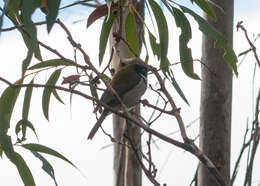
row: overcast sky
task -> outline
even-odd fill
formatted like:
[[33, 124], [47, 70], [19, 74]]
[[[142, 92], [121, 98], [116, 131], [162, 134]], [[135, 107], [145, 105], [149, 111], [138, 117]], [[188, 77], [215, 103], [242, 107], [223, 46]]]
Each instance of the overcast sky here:
[[[87, 141], [86, 136], [95, 122], [95, 118], [92, 114], [92, 106], [90, 102], [73, 95], [73, 104], [70, 112], [69, 95], [60, 93], [65, 101], [65, 106], [52, 99], [50, 110], [50, 122], [45, 120], [41, 109], [41, 98], [42, 90], [38, 89], [33, 91], [32, 109], [29, 116], [37, 131], [40, 143], [55, 149], [60, 152], [73, 162], [80, 169], [81, 173], [61, 160], [49, 156], [45, 156], [53, 165], [58, 183], [62, 186], [68, 186], [75, 185], [79, 186], [92, 185], [112, 185], [113, 180], [112, 153], [112, 145], [101, 150], [101, 148], [111, 144], [109, 139], [99, 132], [92, 141]], [[260, 82], [256, 81], [252, 89], [252, 76], [255, 60], [250, 54], [239, 69], [239, 77], [234, 79], [233, 93], [232, 144], [232, 168], [242, 140], [247, 118], [252, 122], [252, 90], [258, 90]], [[190, 154], [158, 140], [159, 150], [153, 147], [153, 157], [158, 169], [158, 175], [157, 180], [168, 185], [184, 186], [188, 185], [193, 177], [198, 161]], [[91, 10], [83, 8], [75, 9], [61, 11], [60, 17], [70, 29], [76, 41], [80, 42], [82, 46], [89, 55], [91, 60], [98, 65], [98, 44], [99, 32], [102, 21], [98, 21], [86, 30], [86, 20]], [[0, 40], [1, 61], [0, 76], [14, 81], [20, 77], [20, 65], [26, 54], [26, 49], [20, 36], [16, 31], [2, 33]], [[182, 108], [182, 115], [186, 124], [188, 124], [199, 116], [200, 82], [185, 77], [180, 67], [176, 66], [173, 70], [180, 84], [190, 103], [190, 107], [186, 105], [172, 89], [178, 106]], [[235, 3], [235, 12], [234, 25], [239, 21], [244, 21], [244, 25], [248, 30], [249, 35], [252, 39], [254, 34], [260, 33], [259, 28], [260, 12], [259, 14], [260, 0], [254, 0], [246, 1], [238, 0]], [[73, 58], [73, 51], [66, 39], [66, 35], [56, 26], [48, 36], [45, 26], [40, 26], [38, 32], [38, 38], [70, 57]], [[21, 153], [31, 169], [36, 182], [37, 186], [55, 185], [50, 177], [41, 170], [41, 163], [34, 158], [31, 153], [17, 147], [16, 150]], [[5, 157], [0, 162], [0, 179], [2, 185], [10, 185], [23, 186], [22, 182], [14, 165]], [[179, 61], [178, 52], [178, 47], [175, 42], [178, 38], [178, 31], [173, 20], [169, 20], [170, 35], [169, 58], [171, 62]], [[193, 37], [189, 44], [192, 49], [194, 58], [200, 58], [201, 35], [196, 24], [192, 19]], [[241, 32], [234, 31], [234, 51], [239, 53], [249, 48]], [[165, 134], [175, 131], [177, 127], [162, 124], [175, 120], [164, 116], [154, 128]], [[14, 135], [14, 126], [21, 118], [21, 108], [17, 107], [23, 103], [22, 95], [20, 97], [14, 111], [11, 125], [10, 134]], [[193, 126], [187, 130], [190, 137], [195, 138], [198, 133], [198, 121]], [[44, 60], [56, 57], [42, 49]], [[51, 72], [49, 72], [36, 79], [43, 82], [47, 79]], [[111, 133], [110, 118], [104, 124], [104, 128]], [[28, 142], [37, 142], [33, 134], [29, 132]], [[39, 20], [44, 16], [38, 10], [33, 19]], [[143, 98], [151, 99], [153, 93], [148, 90]], [[253, 180], [254, 186], [260, 181], [260, 177], [256, 175]], [[195, 63], [195, 71], [200, 74], [200, 65]], [[144, 186], [152, 185], [144, 176]], [[4, 89], [6, 84], [0, 83], [0, 94]], [[259, 170], [260, 161], [258, 157], [255, 168]], [[151, 57], [149, 63], [154, 65], [157, 61]], [[77, 71], [66, 71], [65, 74], [69, 75]], [[148, 118], [151, 111], [147, 111], [144, 117]], [[6, 21], [3, 27], [7, 27], [11, 24]], [[179, 134], [171, 136], [180, 140]], [[241, 173], [238, 179], [242, 179], [245, 173]], [[259, 70], [257, 70], [256, 79], [259, 78]], [[260, 47], [259, 41], [255, 46]], [[108, 60], [107, 55], [104, 62]], [[79, 20], [84, 20], [75, 24]], [[81, 90], [87, 91], [87, 88]]]

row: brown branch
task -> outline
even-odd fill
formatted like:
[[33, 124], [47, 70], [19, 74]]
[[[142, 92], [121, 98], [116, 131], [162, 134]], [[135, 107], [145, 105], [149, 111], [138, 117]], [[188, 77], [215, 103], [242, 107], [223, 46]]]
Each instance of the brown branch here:
[[243, 21], [239, 21], [236, 26], [238, 32], [239, 29], [242, 29], [244, 33], [248, 43], [249, 43], [250, 46], [254, 54], [254, 56], [258, 64], [258, 65], [260, 69], [260, 61], [257, 54], [255, 45], [252, 43], [248, 36], [247, 31], [243, 25], [242, 26]]
[[[17, 25], [12, 27], [4, 28], [3, 27], [0, 31], [1, 32], [11, 31], [17, 29], [22, 28], [26, 25], [22, 24], [21, 25]], [[37, 26], [39, 25], [42, 25], [48, 23], [45, 21], [40, 21], [42, 22], [38, 22], [32, 23]]]

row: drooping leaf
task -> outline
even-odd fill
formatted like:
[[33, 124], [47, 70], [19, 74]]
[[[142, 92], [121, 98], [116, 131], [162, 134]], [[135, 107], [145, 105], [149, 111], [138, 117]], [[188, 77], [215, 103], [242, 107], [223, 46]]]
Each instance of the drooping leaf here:
[[112, 13], [107, 20], [107, 18], [104, 19], [102, 27], [101, 32], [99, 43], [99, 64], [101, 65], [104, 55], [106, 48], [109, 35], [110, 32], [114, 21], [115, 16]]
[[64, 104], [63, 100], [61, 99], [56, 90], [57, 89], [53, 89], [52, 94], [53, 92], [54, 97], [61, 103]]
[[37, 139], [38, 139], [38, 137], [35, 129], [32, 123], [27, 119], [22, 119], [16, 124], [15, 131], [15, 132], [17, 136], [17, 138], [19, 133], [22, 129], [22, 136], [21, 140], [23, 141], [25, 139], [27, 127], [29, 127], [34, 133]]
[[32, 175], [26, 163], [20, 155], [14, 151], [12, 142], [11, 137], [5, 134], [1, 131], [0, 132], [0, 140], [1, 148], [10, 161], [16, 166], [21, 178], [22, 179], [25, 186], [35, 186], [35, 183]]
[[47, 3], [47, 5], [48, 13], [46, 17], [47, 25], [47, 29], [48, 33], [50, 32], [57, 18], [60, 4], [61, 0], [48, 0]]
[[188, 48], [188, 43], [192, 36], [191, 29], [189, 22], [183, 13], [183, 12], [178, 9], [173, 7], [173, 13], [175, 20], [177, 26], [181, 28], [181, 34], [179, 37], [179, 49], [181, 62], [182, 68], [186, 75], [194, 79], [200, 79], [198, 75], [194, 72], [193, 64], [193, 60], [191, 50], [192, 49]]
[[237, 57], [234, 51], [233, 50], [228, 44], [227, 40], [223, 37], [221, 33], [219, 32], [212, 26], [200, 16], [198, 15], [193, 11], [183, 6], [179, 5], [179, 6], [185, 14], [186, 13], [190, 14], [196, 20], [199, 25], [199, 29], [206, 35], [211, 37], [215, 39], [215, 46], [217, 47], [221, 47], [224, 49], [224, 53], [223, 55], [225, 60], [232, 68], [235, 74], [238, 75], [237, 66]]
[[[24, 119], [28, 119], [28, 115], [30, 108], [31, 97], [32, 95], [33, 87], [29, 87], [31, 86], [27, 87], [25, 92], [23, 106], [22, 118]], [[31, 84], [35, 83], [34, 82], [33, 78], [30, 83]]]
[[7, 10], [11, 11], [9, 10], [16, 12], [18, 11], [19, 7], [21, 4], [21, 0], [8, 0], [6, 5], [7, 9]]
[[32, 67], [28, 68], [29, 70], [42, 69], [40, 68], [51, 67], [65, 66], [69, 66], [71, 64], [61, 59], [50, 59], [52, 60], [47, 60], [34, 65]]
[[206, 0], [191, 0], [191, 2], [195, 2], [200, 8], [212, 18], [214, 19], [212, 20], [216, 20], [216, 16], [213, 10], [209, 4]]
[[[167, 70], [163, 72], [165, 76], [171, 83], [177, 92], [184, 101], [189, 105], [189, 103], [180, 87], [177, 82], [170, 68], [167, 68]], [[156, 38], [150, 33], [149, 32], [149, 37], [153, 53], [154, 53], [154, 55], [158, 56], [159, 59], [160, 56], [160, 52], [159, 54], [160, 49], [160, 45], [156, 43]], [[169, 60], [167, 59], [169, 58], [166, 58], [166, 62], [167, 66], [170, 64]]]
[[27, 68], [29, 65], [32, 59], [33, 53], [32, 47], [31, 49], [28, 49], [26, 58], [23, 60], [22, 65], [22, 77], [24, 75], [27, 69]]
[[35, 151], [31, 151], [33, 155], [39, 159], [41, 162], [42, 160], [42, 168], [53, 180], [56, 186], [58, 186], [55, 176], [55, 174], [54, 170], [52, 166], [42, 155]]
[[[49, 109], [50, 97], [53, 91], [53, 88], [47, 87], [45, 87], [43, 92], [42, 101], [42, 107], [44, 115], [47, 120], [49, 120]], [[61, 69], [57, 70], [51, 75], [46, 84], [47, 85], [55, 85], [61, 73]]]
[[[104, 16], [107, 16], [108, 14], [108, 7], [106, 3], [105, 5], [101, 5], [96, 8], [90, 15], [88, 18], [87, 23], [87, 27], [88, 27], [98, 19]], [[113, 3], [110, 8], [111, 11], [113, 11], [117, 9], [118, 7], [118, 3]], [[108, 20], [106, 19], [105, 19], [106, 21]]]
[[[42, 60], [40, 52], [39, 47], [37, 40], [37, 32], [36, 28], [31, 19], [31, 17], [34, 12], [40, 5], [40, 1], [38, 0], [25, 0], [27, 1], [22, 1], [21, 10], [21, 15], [20, 19], [22, 19], [26, 33], [21, 29], [19, 29], [22, 35], [28, 50], [27, 56], [23, 62], [23, 67], [22, 72], [24, 73], [30, 63], [32, 54], [34, 51], [35, 56], [40, 60]], [[15, 21], [16, 17], [16, 13], [13, 13], [15, 14], [11, 16], [13, 22], [16, 22], [15, 24], [18, 25], [18, 23]], [[11, 12], [10, 15], [12, 14]]]
[[30, 143], [29, 144], [25, 144], [21, 145], [23, 147], [29, 150], [34, 151], [41, 153], [43, 153], [51, 155], [61, 159], [72, 165], [73, 167], [77, 168], [73, 163], [61, 154], [58, 152], [46, 146], [38, 144]]
[[[10, 126], [10, 121], [13, 109], [20, 91], [20, 88], [15, 88], [9, 87], [5, 89], [0, 98], [0, 131], [6, 133]], [[18, 80], [15, 84], [19, 85], [20, 84], [22, 83], [22, 80]]]
[[186, 97], [180, 87], [175, 78], [173, 73], [171, 69], [169, 71], [169, 76], [165, 76], [168, 78], [166, 79], [169, 79], [175, 89], [182, 99], [189, 105], [189, 103]]
[[[135, 57], [139, 56], [140, 52], [139, 53], [138, 40], [137, 31], [136, 22], [134, 14], [130, 11], [129, 12], [127, 18], [126, 16], [125, 28], [126, 40], [130, 47], [135, 53], [135, 54], [130, 51], [132, 50], [129, 50], [129, 52], [130, 56]], [[134, 55], [136, 54], [137, 56]]]
[[15, 164], [17, 163], [17, 157], [16, 159], [15, 151], [14, 151], [12, 142], [11, 137], [7, 135], [2, 131], [0, 131], [0, 141], [1, 147], [3, 151], [10, 161]]
[[166, 19], [160, 6], [153, 0], [150, 0], [148, 1], [150, 5], [157, 23], [158, 33], [159, 31], [160, 45], [160, 52], [161, 68], [164, 69], [165, 72], [168, 67], [167, 60], [166, 62], [167, 57], [168, 47], [168, 39], [169, 41], [168, 34], [168, 27]]
[[21, 179], [22, 179], [25, 186], [35, 186], [35, 182], [31, 172], [25, 161], [22, 157], [21, 155], [16, 152], [15, 153], [17, 161], [16, 166], [20, 175]]

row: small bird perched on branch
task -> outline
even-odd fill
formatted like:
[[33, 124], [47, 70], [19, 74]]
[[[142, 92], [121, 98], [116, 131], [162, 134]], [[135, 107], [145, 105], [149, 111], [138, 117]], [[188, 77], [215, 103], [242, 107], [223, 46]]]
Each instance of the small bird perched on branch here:
[[[147, 73], [148, 69], [147, 68], [144, 64], [140, 63], [131, 63], [120, 70], [114, 75], [111, 82], [111, 86], [120, 98], [123, 104], [129, 109], [137, 104], [141, 97], [145, 92], [147, 87]], [[121, 104], [116, 95], [114, 95], [112, 91], [108, 88], [104, 91], [100, 101], [115, 109], [120, 109], [121, 105]], [[104, 108], [103, 113], [102, 111], [101, 115], [89, 134], [88, 139], [92, 139], [99, 128], [106, 117], [108, 115], [111, 113], [108, 108]], [[99, 104], [96, 109], [99, 108]]]

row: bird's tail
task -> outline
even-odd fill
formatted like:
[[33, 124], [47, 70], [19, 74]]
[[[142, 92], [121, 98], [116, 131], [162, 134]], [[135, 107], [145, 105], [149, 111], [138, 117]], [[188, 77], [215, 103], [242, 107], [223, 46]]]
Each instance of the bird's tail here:
[[105, 118], [108, 114], [108, 112], [105, 108], [104, 110], [96, 123], [91, 130], [88, 136], [88, 139], [92, 139], [98, 130]]

